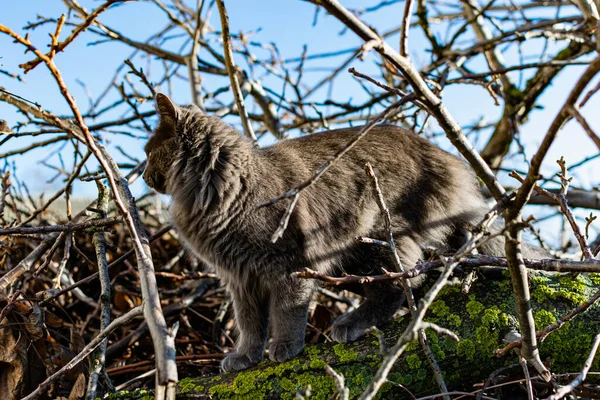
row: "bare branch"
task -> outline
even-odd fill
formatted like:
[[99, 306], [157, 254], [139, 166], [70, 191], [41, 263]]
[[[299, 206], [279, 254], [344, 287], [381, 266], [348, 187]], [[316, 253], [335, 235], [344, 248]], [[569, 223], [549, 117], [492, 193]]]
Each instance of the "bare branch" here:
[[231, 83], [231, 86], [244, 131], [247, 137], [256, 142], [256, 138], [245, 107], [242, 93], [240, 88], [240, 84], [238, 74], [238, 70], [233, 59], [233, 53], [230, 34], [229, 31], [229, 19], [223, 0], [216, 0], [217, 5], [219, 10], [222, 28], [222, 35], [225, 54], [225, 60]]
[[86, 345], [82, 351], [70, 361], [40, 384], [37, 389], [22, 399], [24, 400], [33, 400], [46, 390], [48, 386], [60, 378], [63, 374], [72, 369], [87, 357], [96, 347], [102, 343], [109, 334], [119, 327], [142, 315], [143, 313], [143, 307], [140, 306], [132, 309], [125, 314], [117, 318], [107, 326], [105, 330], [101, 331], [88, 345]]

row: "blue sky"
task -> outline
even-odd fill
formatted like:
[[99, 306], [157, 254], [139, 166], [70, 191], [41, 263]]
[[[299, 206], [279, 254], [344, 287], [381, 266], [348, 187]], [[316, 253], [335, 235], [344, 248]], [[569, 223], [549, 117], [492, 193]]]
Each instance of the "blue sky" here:
[[[284, 58], [298, 56], [306, 43], [309, 54], [344, 49], [360, 45], [361, 41], [349, 31], [340, 36], [342, 25], [321, 11], [317, 26], [312, 27], [315, 6], [299, 0], [226, 0], [232, 33], [252, 33], [251, 40], [267, 43], [274, 42]], [[56, 61], [81, 109], [87, 110], [88, 101], [85, 91], [77, 82], [83, 82], [96, 98], [112, 80], [114, 72], [132, 53], [132, 49], [113, 41], [90, 45], [100, 38], [89, 32], [82, 35], [61, 54], [57, 55]], [[0, 74], [0, 85], [11, 92], [37, 102], [50, 111], [60, 115], [68, 115], [69, 109], [43, 64], [24, 76], [17, 65], [33, 58], [5, 36], [0, 36], [0, 68], [22, 76], [26, 82], [19, 82]], [[571, 67], [557, 78], [539, 102], [540, 109], [532, 113], [530, 119], [521, 129], [522, 141], [530, 158], [584, 67]], [[142, 41], [165, 26], [167, 21], [163, 12], [151, 2], [137, 1], [115, 7], [101, 15], [100, 21], [129, 37]], [[472, 124], [483, 116], [487, 122], [495, 121], [503, 111], [479, 85], [454, 85], [445, 91], [443, 101], [461, 125]], [[555, 161], [564, 155], [569, 165], [599, 152], [578, 124], [571, 122], [565, 127], [552, 147], [544, 164], [543, 172], [547, 177], [558, 170]], [[56, 18], [66, 11], [61, 0], [4, 1], [0, 21], [21, 34], [27, 33], [22, 28], [29, 22], [35, 22], [38, 15]], [[50, 184], [45, 182], [54, 172], [36, 162], [50, 151], [46, 149], [25, 156], [12, 158], [18, 167], [18, 176], [25, 181], [33, 192], [51, 191], [61, 186], [60, 180]], [[364, 17], [367, 22], [382, 32], [399, 24], [403, 11], [404, 3], [396, 3]], [[346, 72], [333, 88], [334, 99], [359, 103], [365, 96], [353, 79]], [[419, 28], [411, 30], [410, 53], [416, 65], [429, 60], [428, 46]], [[142, 159], [144, 139], [118, 138], [109, 134], [104, 137], [111, 149], [120, 144], [131, 155]], [[574, 185], [589, 188], [598, 186], [598, 174], [593, 174], [600, 166], [598, 160], [576, 171]], [[307, 82], [315, 82], [326, 73], [321, 70], [312, 71], [311, 67], [336, 66], [345, 56], [306, 65]], [[52, 25], [47, 25], [30, 32], [30, 40], [42, 50], [46, 50]], [[594, 110], [600, 109], [600, 100], [593, 98], [582, 112], [593, 126], [600, 132], [600, 116]], [[147, 58], [135, 56], [133, 62], [147, 71], [151, 79], [160, 76], [161, 65]], [[174, 99], [181, 104], [190, 102], [189, 88], [183, 80], [174, 79]], [[24, 118], [11, 106], [0, 102], [0, 117], [13, 126]], [[355, 60], [351, 66], [362, 72], [371, 73], [380, 59], [376, 54], [369, 54], [365, 61]], [[0, 153], [50, 137], [24, 138], [7, 142], [0, 149]], [[226, 79], [207, 75], [203, 83], [210, 88], [227, 85]], [[76, 193], [92, 196], [96, 193], [93, 184], [77, 183]], [[346, 1], [342, 4], [350, 8], [369, 7], [379, 2], [375, 1]], [[517, 50], [511, 49], [504, 54], [508, 65], [518, 64]], [[542, 41], [534, 40], [524, 48], [535, 55], [541, 51]], [[257, 75], [273, 90], [281, 90], [281, 82]], [[93, 123], [121, 116], [127, 109], [122, 108], [101, 119], [87, 122]], [[139, 181], [133, 187], [134, 195], [139, 196], [148, 189]], [[102, 3], [93, 0], [80, 1], [89, 11]], [[220, 31], [217, 8], [212, 11], [211, 24]], [[316, 102], [326, 99], [327, 90], [323, 89], [312, 96]], [[164, 46], [176, 52], [182, 40], [173, 40]], [[55, 148], [69, 165], [70, 151]], [[480, 57], [469, 64], [474, 70], [484, 65]], [[572, 7], [565, 7], [562, 15], [572, 15], [577, 11]], [[269, 52], [253, 47], [259, 57], [266, 58]], [[393, 35], [387, 42], [397, 48], [399, 38]], [[480, 149], [487, 139], [483, 134], [475, 144]], [[118, 97], [112, 93], [103, 104], [108, 105]], [[525, 169], [525, 165], [517, 160], [509, 165]], [[59, 163], [56, 153], [48, 161], [55, 165]], [[66, 26], [61, 37], [66, 37], [72, 28]], [[227, 117], [227, 121], [237, 126], [237, 118]], [[519, 83], [520, 73], [512, 73], [513, 79]], [[524, 83], [531, 73], [525, 71], [522, 78]], [[501, 174], [503, 182], [513, 183], [505, 175]], [[150, 109], [152, 104], [141, 105], [142, 110]], [[442, 147], [449, 149], [447, 141], [441, 140]], [[565, 46], [550, 44], [550, 50]], [[444, 25], [437, 29], [442, 36]]]

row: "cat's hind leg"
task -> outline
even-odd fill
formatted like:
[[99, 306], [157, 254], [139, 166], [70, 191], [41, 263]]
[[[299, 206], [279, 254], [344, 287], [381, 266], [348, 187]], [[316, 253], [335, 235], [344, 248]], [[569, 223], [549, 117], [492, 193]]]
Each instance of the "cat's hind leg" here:
[[366, 296], [366, 300], [355, 310], [344, 314], [334, 321], [330, 335], [333, 340], [343, 343], [356, 340], [362, 336], [370, 327], [380, 327], [391, 319], [395, 312], [401, 307], [404, 302], [405, 298], [401, 288], [395, 286], [390, 282], [380, 282], [370, 284], [364, 289]]
[[[380, 327], [391, 319], [398, 309], [403, 305], [405, 298], [402, 287], [389, 280], [365, 284], [363, 289], [366, 299], [357, 309], [341, 316], [334, 322], [331, 332], [332, 339], [339, 342], [346, 342], [353, 341], [364, 335], [365, 331], [372, 327]], [[406, 237], [398, 241], [397, 247], [399, 255], [405, 269], [413, 268], [416, 262], [421, 255], [421, 249], [414, 240]], [[381, 257], [381, 249], [374, 250], [363, 252], [369, 257], [364, 263], [369, 264], [374, 260], [381, 264], [377, 267], [370, 266], [366, 269], [373, 269], [368, 275], [382, 274], [381, 266], [392, 271], [392, 265], [382, 265], [384, 260], [391, 263], [391, 257]]]

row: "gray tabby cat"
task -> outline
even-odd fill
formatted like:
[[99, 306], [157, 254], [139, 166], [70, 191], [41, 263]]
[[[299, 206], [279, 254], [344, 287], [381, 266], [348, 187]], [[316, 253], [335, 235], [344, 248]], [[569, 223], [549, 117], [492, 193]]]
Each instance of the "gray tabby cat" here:
[[[262, 361], [270, 327], [272, 338], [269, 348], [269, 358], [281, 362], [297, 355], [303, 348], [309, 303], [315, 287], [315, 282], [291, 277], [292, 272], [309, 268], [328, 274], [380, 274], [383, 269], [394, 269], [387, 249], [356, 242], [356, 236], [386, 238], [376, 199], [364, 170], [365, 162], [373, 165], [392, 215], [393, 232], [402, 263], [407, 268], [412, 268], [422, 255], [422, 247], [430, 245], [443, 249], [459, 246], [467, 227], [480, 221], [486, 209], [475, 176], [463, 161], [445, 152], [412, 132], [390, 125], [378, 125], [311, 187], [301, 194], [283, 237], [275, 245], [270, 239], [286, 209], [285, 201], [257, 210], [257, 205], [277, 196], [310, 178], [316, 169], [359, 131], [360, 127], [336, 130], [281, 141], [270, 147], [257, 149], [236, 130], [217, 118], [205, 115], [196, 106], [178, 107], [164, 94], [157, 94], [155, 103], [161, 121], [145, 147], [149, 163], [142, 177], [150, 187], [172, 197], [170, 209], [173, 221], [185, 243], [200, 259], [214, 268], [232, 296], [236, 324], [239, 332], [235, 350], [222, 361], [224, 371], [245, 369]], [[364, 286], [365, 300], [360, 307], [335, 320], [330, 337], [339, 342], [354, 341], [372, 326], [380, 326], [389, 320], [405, 301], [401, 289], [389, 281]], [[480, 249], [484, 254], [503, 254], [502, 239], [497, 239]]]

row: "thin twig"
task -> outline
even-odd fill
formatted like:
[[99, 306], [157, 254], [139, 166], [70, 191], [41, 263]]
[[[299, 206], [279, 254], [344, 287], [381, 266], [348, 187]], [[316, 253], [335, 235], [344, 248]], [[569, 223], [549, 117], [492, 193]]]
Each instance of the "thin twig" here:
[[[110, 325], [111, 311], [111, 283], [108, 268], [106, 254], [106, 242], [104, 232], [94, 232], [93, 239], [96, 255], [98, 271], [100, 279], [101, 290], [100, 297], [98, 301], [100, 308], [100, 331], [104, 330]], [[90, 362], [90, 374], [86, 394], [86, 400], [92, 400], [96, 398], [97, 385], [100, 374], [105, 367], [106, 357], [107, 340], [105, 338], [94, 352]], [[109, 192], [105, 185], [98, 181], [96, 181], [98, 192], [97, 208], [102, 214], [106, 214], [108, 208], [109, 196]]]
[[[581, 231], [569, 206], [567, 197], [568, 193], [568, 181], [566, 176], [567, 172], [566, 165], [562, 158], [556, 162], [558, 162], [563, 172], [560, 177], [562, 187], [559, 193], [554, 193], [546, 190], [540, 187], [536, 184], [533, 189], [538, 194], [542, 195], [555, 201], [559, 204], [561, 211], [565, 216], [570, 225], [583, 253], [585, 260], [589, 260], [594, 258], [590, 247], [585, 236]], [[524, 183], [524, 179], [515, 171], [513, 171], [508, 175]]]
[[410, 18], [412, 17], [412, 13], [414, 5], [414, 0], [406, 0], [405, 5], [400, 34], [400, 48], [399, 52], [402, 57], [408, 57], [408, 39], [410, 27]]
[[[86, 16], [86, 18], [83, 22], [77, 26], [65, 40], [59, 43], [54, 43], [51, 47], [50, 53], [45, 54], [46, 58], [52, 59], [57, 53], [61, 52], [71, 43], [76, 39], [78, 35], [86, 30], [96, 19], [100, 14], [108, 9], [112, 5], [116, 3], [128, 1], [130, 0], [108, 0], [107, 2], [96, 8], [93, 12]], [[45, 61], [44, 57], [39, 56], [35, 59], [20, 65], [24, 70], [27, 73], [41, 63]]]
[[231, 86], [238, 111], [244, 131], [247, 137], [256, 142], [257, 139], [251, 124], [245, 107], [242, 93], [240, 88], [240, 84], [238, 75], [238, 71], [233, 58], [233, 53], [230, 34], [229, 31], [229, 19], [223, 0], [216, 0], [217, 5], [219, 10], [222, 28], [222, 33], [225, 61], [229, 77], [231, 82]]
[[104, 219], [94, 219], [79, 223], [70, 223], [66, 225], [54, 225], [31, 227], [19, 227], [4, 229], [0, 229], [0, 235], [27, 234], [44, 233], [67, 232], [79, 231], [94, 228], [100, 228], [115, 225], [123, 222], [123, 217], [108, 217]]
[[105, 330], [99, 332], [97, 336], [87, 345], [75, 357], [56, 372], [54, 373], [45, 380], [32, 392], [27, 396], [22, 399], [24, 400], [32, 400], [40, 395], [54, 382], [59, 379], [62, 375], [76, 366], [82, 361], [109, 335], [116, 329], [128, 323], [143, 314], [143, 306], [139, 306], [132, 309], [125, 314], [117, 318], [107, 326]]
[[335, 372], [328, 364], [325, 367], [327, 374], [333, 378], [336, 386], [338, 397], [339, 395], [339, 400], [348, 400], [350, 393], [349, 389], [345, 385], [344, 376]]

